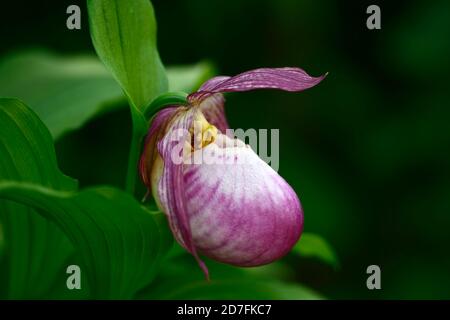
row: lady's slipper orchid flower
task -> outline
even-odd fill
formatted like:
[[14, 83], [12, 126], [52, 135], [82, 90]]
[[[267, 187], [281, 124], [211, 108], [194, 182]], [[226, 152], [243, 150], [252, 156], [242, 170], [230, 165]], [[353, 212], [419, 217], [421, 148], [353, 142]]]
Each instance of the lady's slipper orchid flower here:
[[167, 215], [170, 226], [177, 241], [196, 258], [208, 278], [207, 266], [199, 259], [198, 252], [218, 261], [238, 266], [256, 266], [269, 263], [287, 254], [299, 238], [303, 229], [303, 212], [299, 199], [292, 188], [244, 142], [225, 135], [228, 126], [224, 111], [223, 92], [248, 91], [258, 89], [278, 89], [286, 91], [301, 91], [317, 85], [324, 77], [312, 77], [299, 68], [262, 68], [242, 73], [233, 77], [219, 76], [206, 81], [198, 90], [187, 97], [188, 105], [174, 105], [161, 110], [155, 116], [150, 128], [139, 166], [142, 180], [151, 191], [159, 207]]

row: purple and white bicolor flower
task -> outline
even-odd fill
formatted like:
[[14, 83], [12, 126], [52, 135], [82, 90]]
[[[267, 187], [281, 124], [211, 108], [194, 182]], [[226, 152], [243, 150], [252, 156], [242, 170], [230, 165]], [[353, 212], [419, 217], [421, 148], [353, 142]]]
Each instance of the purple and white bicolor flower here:
[[[195, 257], [208, 279], [208, 269], [199, 257], [200, 253], [208, 257], [227, 264], [246, 267], [263, 265], [278, 259], [288, 253], [300, 237], [303, 229], [303, 211], [297, 195], [287, 182], [265, 162], [245, 143], [226, 134], [228, 126], [224, 111], [224, 92], [235, 92], [259, 89], [276, 89], [293, 92], [305, 90], [318, 84], [326, 76], [312, 77], [300, 68], [263, 68], [245, 72], [233, 77], [221, 76], [208, 80], [198, 90], [187, 97], [188, 105], [173, 105], [159, 111], [152, 121], [139, 166], [142, 180], [151, 191], [160, 209], [167, 215], [170, 227], [176, 240]], [[198, 155], [208, 157], [209, 161], [191, 161]]]

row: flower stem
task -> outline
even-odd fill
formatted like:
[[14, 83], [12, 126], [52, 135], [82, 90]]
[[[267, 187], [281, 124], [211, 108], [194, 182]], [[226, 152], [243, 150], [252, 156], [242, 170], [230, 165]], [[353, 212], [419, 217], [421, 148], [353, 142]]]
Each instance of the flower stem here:
[[139, 154], [140, 152], [142, 142], [147, 128], [145, 120], [142, 114], [139, 111], [131, 109], [132, 123], [132, 135], [131, 140], [128, 160], [128, 164], [125, 188], [126, 191], [134, 195], [136, 184]]
[[130, 101], [131, 108], [130, 108], [132, 120], [132, 134], [128, 162], [127, 174], [125, 188], [127, 192], [134, 195], [135, 191], [139, 154], [141, 150], [141, 145], [144, 137], [148, 129], [148, 122], [161, 109], [169, 105], [182, 105], [187, 103], [187, 94], [182, 92], [169, 92], [162, 94], [153, 100], [151, 104], [142, 112]]

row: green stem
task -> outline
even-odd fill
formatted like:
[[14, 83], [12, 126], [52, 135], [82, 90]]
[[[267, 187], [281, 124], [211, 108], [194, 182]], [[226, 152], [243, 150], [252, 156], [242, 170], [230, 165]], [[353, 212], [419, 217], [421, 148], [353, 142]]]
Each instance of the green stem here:
[[135, 110], [131, 110], [132, 122], [132, 134], [130, 148], [129, 152], [127, 173], [125, 189], [131, 194], [134, 194], [135, 190], [137, 174], [138, 166], [138, 162], [140, 154], [141, 145], [147, 128], [146, 123], [141, 113]]

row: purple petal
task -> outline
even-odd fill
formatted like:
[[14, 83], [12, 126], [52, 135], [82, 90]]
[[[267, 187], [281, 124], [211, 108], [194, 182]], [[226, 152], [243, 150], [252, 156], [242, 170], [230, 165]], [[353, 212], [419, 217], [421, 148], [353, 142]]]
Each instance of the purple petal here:
[[262, 68], [248, 71], [232, 77], [221, 76], [213, 78], [204, 83], [197, 92], [191, 94], [188, 98], [191, 103], [202, 100], [215, 93], [228, 92], [235, 92], [248, 91], [258, 89], [276, 89], [293, 92], [300, 91], [313, 87], [322, 81], [326, 75], [318, 77], [311, 77], [303, 70], [299, 68]]
[[177, 106], [165, 108], [158, 112], [151, 123], [150, 128], [145, 140], [143, 152], [140, 158], [139, 163], [139, 170], [142, 181], [147, 186], [150, 191], [151, 188], [151, 179], [150, 174], [152, 171], [152, 166], [154, 162], [156, 154], [154, 152], [158, 134], [163, 133], [166, 125], [177, 109]]
[[200, 91], [208, 91], [212, 90], [216, 86], [224, 81], [229, 79], [231, 77], [227, 76], [217, 76], [210, 79], [201, 85], [201, 87], [197, 90]]
[[194, 245], [203, 254], [218, 261], [240, 266], [255, 266], [269, 263], [285, 255], [298, 240], [303, 228], [303, 212], [298, 198], [293, 190], [282, 177], [256, 155], [253, 150], [242, 142], [220, 135], [215, 143], [195, 152], [202, 153], [203, 163], [186, 165], [184, 176], [187, 212], [191, 227]]
[[[204, 262], [200, 260], [196, 248], [193, 243], [190, 223], [188, 217], [186, 206], [186, 202], [185, 189], [183, 175], [184, 167], [183, 162], [178, 163], [173, 160], [173, 152], [178, 146], [182, 145], [186, 139], [190, 139], [188, 130], [191, 126], [194, 112], [199, 112], [192, 108], [187, 109], [180, 107], [177, 112], [170, 121], [170, 124], [166, 134], [157, 144], [158, 151], [163, 161], [163, 171], [159, 180], [157, 193], [159, 205], [161, 205], [163, 210], [168, 216], [169, 224], [176, 239], [180, 244], [194, 256], [209, 280], [209, 275], [208, 270]], [[181, 135], [177, 135], [180, 130], [186, 134]]]
[[225, 115], [224, 106], [225, 100], [222, 94], [218, 93], [210, 96], [204, 99], [199, 105], [200, 110], [203, 114], [208, 122], [215, 126], [220, 132], [225, 133], [229, 126]]

